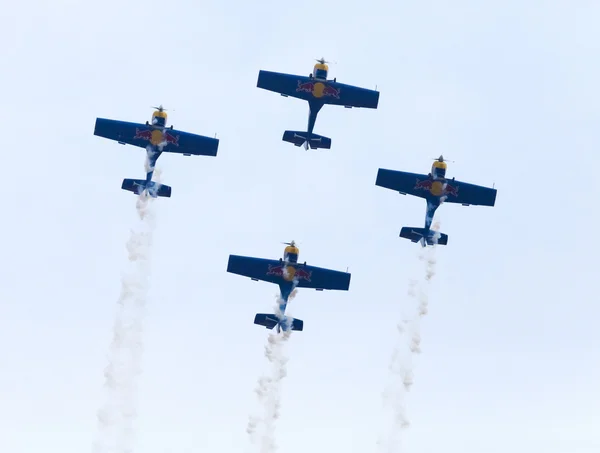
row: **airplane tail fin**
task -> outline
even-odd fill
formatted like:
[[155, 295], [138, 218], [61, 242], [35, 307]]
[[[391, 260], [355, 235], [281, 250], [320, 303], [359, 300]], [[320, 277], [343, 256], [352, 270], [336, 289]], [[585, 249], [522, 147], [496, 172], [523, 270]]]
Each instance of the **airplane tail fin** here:
[[265, 327], [268, 329], [272, 329], [277, 326], [281, 323], [282, 330], [288, 330], [303, 331], [303, 321], [301, 320], [289, 317], [284, 317], [281, 321], [275, 314], [269, 314], [259, 313], [255, 315], [254, 324], [260, 325]]
[[171, 197], [171, 192], [172, 190], [170, 186], [156, 183], [157, 182], [151, 181], [147, 185], [146, 180], [136, 179], [124, 179], [122, 185], [122, 189], [139, 195], [146, 189], [150, 195], [155, 198], [158, 197]]
[[304, 145], [307, 149], [309, 145], [311, 149], [330, 149], [331, 145], [331, 140], [330, 138], [315, 134], [314, 133], [310, 134], [310, 140], [306, 140], [309, 135], [308, 132], [296, 131], [288, 131], [290, 130], [284, 132], [282, 140], [287, 142], [292, 143], [296, 146], [300, 146]]
[[407, 227], [403, 227], [399, 236], [410, 240], [413, 242], [421, 242], [422, 246], [425, 247], [425, 242], [428, 245], [447, 245], [448, 239], [448, 235], [431, 230], [427, 230], [423, 228]]

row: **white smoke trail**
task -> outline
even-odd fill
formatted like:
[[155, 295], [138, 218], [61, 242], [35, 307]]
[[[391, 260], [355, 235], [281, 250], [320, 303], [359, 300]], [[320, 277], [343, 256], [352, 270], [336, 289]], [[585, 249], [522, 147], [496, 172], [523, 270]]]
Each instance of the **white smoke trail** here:
[[[392, 353], [389, 366], [389, 376], [387, 384], [382, 394], [384, 407], [391, 413], [391, 422], [387, 427], [385, 434], [381, 433], [378, 443], [380, 450], [392, 453], [400, 451], [402, 432], [410, 427], [410, 422], [407, 416], [405, 404], [406, 396], [412, 385], [413, 381], [413, 376], [411, 359], [409, 348], [407, 348], [405, 335], [410, 324], [410, 320], [405, 319], [398, 322], [397, 327], [398, 336], [397, 341]], [[411, 279], [408, 292], [410, 296], [414, 291], [417, 281]]]
[[152, 244], [152, 236], [155, 225], [154, 213], [151, 207], [152, 199], [145, 195], [140, 195], [136, 203], [136, 207], [140, 222], [137, 228], [131, 231], [131, 235], [127, 243], [128, 257], [131, 269], [122, 279], [121, 292], [118, 302], [116, 318], [113, 328], [113, 337], [109, 351], [108, 364], [104, 372], [106, 389], [108, 393], [106, 404], [97, 412], [99, 436], [93, 446], [93, 453], [129, 453], [133, 451], [134, 432], [133, 426], [136, 415], [136, 401], [137, 379], [141, 372], [141, 361], [143, 349], [142, 336], [144, 315], [149, 286], [150, 264], [150, 252]]
[[412, 333], [411, 340], [411, 351], [414, 353], [421, 353], [420, 342], [421, 342], [420, 329], [421, 320], [428, 312], [429, 297], [428, 292], [428, 287], [436, 272], [436, 259], [435, 255], [437, 246], [437, 241], [440, 236], [439, 230], [440, 228], [440, 223], [439, 221], [434, 224], [432, 228], [435, 232], [434, 239], [435, 245], [432, 247], [426, 247], [422, 249], [419, 255], [419, 261], [425, 261], [425, 282], [427, 286], [420, 288], [417, 296], [416, 286], [416, 282], [411, 282], [409, 293], [411, 297], [417, 300], [418, 304], [417, 311], [417, 315], [411, 324], [411, 329]]
[[[387, 438], [381, 436], [378, 442], [379, 447], [386, 450], [390, 453], [395, 453], [401, 451], [401, 433], [411, 425], [406, 413], [406, 396], [414, 382], [414, 368], [412, 355], [421, 353], [421, 339], [420, 326], [422, 318], [427, 315], [429, 299], [427, 288], [419, 288], [418, 281], [410, 278], [408, 292], [410, 299], [417, 301], [416, 314], [411, 320], [405, 320], [396, 325], [399, 333], [398, 343], [393, 351], [389, 368], [391, 376], [390, 381], [383, 394], [384, 405], [392, 410], [392, 421]], [[425, 274], [425, 281], [428, 286], [436, 272], [436, 265], [435, 252], [439, 235], [439, 221], [433, 225], [433, 229], [437, 232], [434, 237], [435, 246], [423, 248], [419, 255], [419, 261], [426, 261]], [[408, 340], [403, 336], [407, 334]]]
[[[252, 443], [259, 443], [260, 453], [274, 453], [277, 449], [275, 441], [275, 423], [279, 417], [279, 413], [281, 401], [281, 382], [287, 374], [287, 366], [288, 358], [285, 353], [285, 346], [291, 335], [291, 331], [289, 330], [278, 334], [270, 334], [265, 349], [265, 355], [269, 361], [271, 366], [268, 375], [259, 377], [257, 388], [255, 390], [257, 394], [264, 411], [263, 417], [251, 416], [248, 421], [247, 432], [250, 436]], [[279, 299], [275, 308], [276, 313], [280, 312], [280, 304], [283, 300]], [[263, 429], [262, 436], [258, 437], [258, 428], [262, 423]]]
[[150, 161], [149, 156], [154, 154], [154, 150], [153, 145], [149, 144], [146, 148], [146, 152], [147, 152], [145, 159], [144, 167], [146, 174], [155, 168], [150, 165]]
[[[294, 288], [291, 292], [288, 298], [288, 303], [292, 301], [295, 297], [297, 294], [297, 288]], [[296, 279], [295, 283], [296, 285], [298, 281]]]

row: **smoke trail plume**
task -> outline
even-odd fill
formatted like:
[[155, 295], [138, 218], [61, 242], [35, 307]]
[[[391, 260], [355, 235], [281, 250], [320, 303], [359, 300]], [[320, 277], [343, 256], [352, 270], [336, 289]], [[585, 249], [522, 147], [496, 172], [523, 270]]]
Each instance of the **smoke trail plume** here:
[[[260, 453], [274, 453], [277, 449], [275, 441], [275, 423], [279, 417], [279, 413], [281, 402], [281, 382], [287, 374], [287, 366], [288, 358], [285, 353], [285, 346], [291, 335], [291, 331], [284, 331], [279, 334], [270, 334], [265, 349], [265, 356], [268, 360], [270, 364], [270, 369], [268, 374], [259, 378], [257, 388], [255, 389], [264, 412], [263, 417], [251, 416], [248, 422], [247, 431], [253, 443], [259, 443]], [[280, 312], [279, 304], [283, 302], [280, 298], [275, 308], [276, 312]], [[263, 429], [262, 436], [259, 437], [258, 430], [260, 424]]]
[[[388, 434], [381, 434], [378, 443], [380, 450], [394, 453], [400, 450], [402, 432], [407, 429], [410, 425], [405, 406], [406, 395], [413, 383], [413, 375], [410, 351], [407, 347], [405, 334], [410, 327], [410, 319], [405, 319], [398, 322], [397, 327], [398, 336], [390, 360], [388, 381], [382, 394], [384, 407], [391, 415], [391, 419], [385, 431]], [[417, 281], [411, 279], [408, 291], [409, 295], [414, 292]]]
[[436, 265], [437, 261], [435, 256], [437, 245], [437, 241], [440, 236], [439, 231], [440, 227], [440, 223], [436, 222], [431, 229], [436, 232], [434, 236], [434, 241], [436, 244], [432, 247], [426, 247], [422, 249], [419, 255], [419, 260], [425, 262], [425, 287], [421, 286], [417, 295], [416, 282], [412, 283], [409, 291], [409, 295], [418, 301], [417, 314], [411, 325], [412, 336], [411, 337], [411, 351], [417, 353], [421, 353], [420, 344], [421, 340], [420, 329], [421, 320], [428, 312], [429, 297], [428, 292], [429, 284], [436, 273]]
[[149, 286], [150, 264], [150, 253], [152, 242], [152, 236], [155, 225], [154, 213], [151, 206], [152, 200], [145, 195], [140, 195], [136, 203], [136, 209], [140, 221], [138, 226], [133, 230], [127, 243], [128, 258], [131, 269], [122, 277], [121, 292], [117, 305], [117, 312], [113, 328], [113, 337], [109, 351], [108, 364], [104, 371], [106, 389], [108, 394], [106, 404], [97, 412], [99, 436], [93, 446], [93, 453], [129, 453], [133, 451], [134, 432], [133, 426], [136, 415], [136, 401], [137, 379], [141, 372], [143, 322]]
[[[398, 342], [393, 351], [389, 367], [390, 375], [390, 380], [383, 393], [384, 405], [392, 411], [392, 421], [387, 436], [381, 436], [378, 444], [380, 448], [392, 453], [401, 451], [401, 433], [411, 425], [406, 413], [406, 396], [414, 382], [413, 361], [413, 354], [421, 354], [421, 339], [420, 326], [422, 318], [427, 315], [429, 302], [428, 287], [436, 272], [436, 265], [435, 252], [437, 245], [431, 247], [424, 247], [419, 254], [419, 260], [426, 263], [424, 277], [426, 288], [420, 287], [418, 280], [409, 279], [408, 291], [409, 299], [417, 302], [416, 313], [412, 319], [402, 321], [396, 326], [399, 334]], [[435, 222], [432, 229], [437, 232], [434, 237], [435, 243], [439, 237], [439, 222]]]

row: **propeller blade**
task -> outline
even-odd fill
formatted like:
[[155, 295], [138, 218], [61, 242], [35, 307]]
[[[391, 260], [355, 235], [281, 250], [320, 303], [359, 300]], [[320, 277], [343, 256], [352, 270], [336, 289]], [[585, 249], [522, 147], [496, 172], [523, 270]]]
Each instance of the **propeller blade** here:
[[445, 162], [455, 163], [455, 161], [450, 161], [446, 159], [444, 159], [443, 155], [440, 155], [440, 156], [436, 158], [432, 158], [432, 160], [436, 161]]
[[329, 63], [337, 64], [337, 62], [333, 61], [329, 61], [325, 60], [323, 57], [319, 59], [315, 59], [315, 61], [319, 62], [321, 64], [331, 64]]

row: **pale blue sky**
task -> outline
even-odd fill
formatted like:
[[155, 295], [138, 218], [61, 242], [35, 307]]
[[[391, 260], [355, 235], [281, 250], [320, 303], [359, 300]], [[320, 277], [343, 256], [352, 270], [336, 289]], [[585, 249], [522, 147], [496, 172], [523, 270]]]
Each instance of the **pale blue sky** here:
[[[406, 405], [412, 425], [404, 434], [404, 451], [460, 453], [583, 453], [600, 451], [600, 369], [596, 242], [599, 156], [600, 4], [591, 1], [315, 2], [90, 2], [36, 0], [3, 6], [2, 43], [4, 210], [0, 296], [0, 452], [88, 452], [97, 433], [96, 412], [105, 400], [102, 386], [121, 275], [126, 266], [125, 242], [135, 221], [135, 197], [119, 188], [123, 177], [143, 178], [144, 151], [92, 136], [96, 116], [143, 122], [150, 118], [152, 105], [163, 103], [175, 128], [222, 139], [217, 158], [189, 158], [164, 154], [158, 162], [164, 182], [173, 187], [173, 198], [158, 200], [150, 296], [144, 335], [143, 373], [140, 379], [136, 452], [251, 452], [246, 429], [247, 417], [257, 411], [255, 381], [267, 366], [263, 353], [267, 331], [252, 324], [254, 313], [271, 310], [277, 287], [225, 273], [229, 253], [277, 258], [283, 251], [280, 241], [299, 240], [302, 262], [353, 272], [349, 293], [300, 291], [289, 310], [305, 322], [305, 331], [292, 336], [276, 441], [286, 453], [341, 451], [374, 453], [384, 418], [381, 398], [401, 312], [413, 313], [416, 302], [407, 296], [409, 278], [423, 274], [419, 246], [397, 237], [402, 226], [422, 226], [425, 202], [374, 186], [378, 167], [426, 173], [433, 158], [443, 153], [450, 161], [449, 177], [499, 188], [496, 208], [443, 205], [437, 213], [450, 244], [437, 250], [437, 272], [429, 292], [429, 312], [422, 322], [422, 350]], [[281, 141], [283, 130], [306, 127], [308, 104], [255, 88], [259, 69], [308, 74], [319, 56], [335, 61], [329, 74], [342, 82], [381, 90], [379, 110], [323, 108], [314, 131], [332, 138], [332, 149], [306, 152]]]

